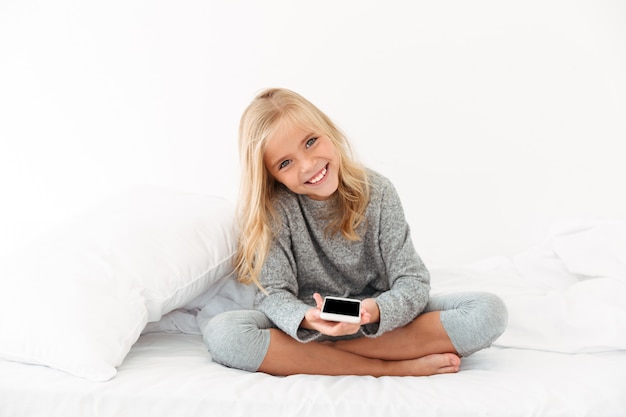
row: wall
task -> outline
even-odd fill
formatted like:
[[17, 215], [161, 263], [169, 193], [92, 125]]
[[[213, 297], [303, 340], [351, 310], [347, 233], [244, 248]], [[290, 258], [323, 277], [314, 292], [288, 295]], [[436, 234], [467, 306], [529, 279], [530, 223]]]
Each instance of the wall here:
[[5, 254], [114, 191], [134, 184], [153, 184], [235, 198], [238, 181], [236, 138], [239, 115], [256, 92], [268, 86], [284, 86], [302, 93], [330, 115], [351, 138], [361, 159], [393, 180], [401, 194], [419, 253], [430, 264], [460, 264], [494, 254], [512, 254], [538, 241], [556, 218], [575, 216], [626, 216], [626, 197], [622, 191], [626, 170], [620, 145], [626, 136], [626, 4], [618, 1], [398, 1], [192, 1], [178, 2], [135, 0], [99, 2], [4, 0], [0, 5], [0, 177], [2, 193], [0, 212], [0, 254]]

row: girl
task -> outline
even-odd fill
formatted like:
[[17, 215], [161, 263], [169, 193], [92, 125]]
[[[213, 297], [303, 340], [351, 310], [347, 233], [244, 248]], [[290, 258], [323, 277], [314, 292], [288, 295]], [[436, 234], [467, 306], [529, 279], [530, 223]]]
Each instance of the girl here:
[[[240, 233], [236, 269], [242, 282], [256, 284], [259, 288], [255, 302], [256, 310], [225, 312], [213, 318], [202, 330], [213, 360], [230, 367], [279, 375], [302, 374], [345, 375], [425, 375], [458, 372], [462, 358], [488, 346], [504, 331], [507, 319], [506, 305], [497, 297], [487, 293], [465, 293], [429, 298], [429, 273], [414, 249], [399, 197], [389, 179], [356, 163], [347, 139], [326, 115], [300, 95], [285, 89], [268, 89], [257, 96], [242, 115], [239, 134], [239, 148], [243, 170], [239, 214]], [[362, 299], [359, 324], [321, 320], [322, 294]]]

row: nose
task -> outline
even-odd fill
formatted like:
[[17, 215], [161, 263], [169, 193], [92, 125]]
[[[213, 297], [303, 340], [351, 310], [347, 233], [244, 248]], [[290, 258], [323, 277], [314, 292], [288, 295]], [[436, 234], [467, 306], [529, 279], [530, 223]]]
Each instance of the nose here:
[[300, 168], [301, 173], [305, 174], [312, 173], [316, 166], [317, 162], [316, 163], [316, 158], [312, 156], [306, 156], [301, 159]]

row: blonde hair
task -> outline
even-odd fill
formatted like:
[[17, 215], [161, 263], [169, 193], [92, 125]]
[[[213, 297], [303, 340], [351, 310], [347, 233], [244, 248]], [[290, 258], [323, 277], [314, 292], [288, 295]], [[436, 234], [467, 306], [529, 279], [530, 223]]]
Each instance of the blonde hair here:
[[342, 233], [344, 237], [350, 240], [360, 240], [358, 230], [365, 218], [364, 214], [369, 200], [369, 185], [365, 168], [355, 160], [353, 151], [346, 137], [327, 116], [310, 102], [295, 92], [285, 89], [272, 88], [263, 91], [255, 97], [242, 115], [239, 128], [239, 151], [242, 169], [240, 192], [237, 211], [238, 216], [239, 236], [235, 267], [240, 281], [244, 283], [254, 283], [262, 289], [259, 283], [259, 277], [262, 266], [269, 251], [273, 234], [277, 231], [271, 227], [275, 219], [275, 213], [272, 201], [276, 188], [279, 184], [267, 171], [264, 165], [263, 156], [268, 138], [272, 137], [281, 124], [286, 122], [326, 135], [335, 147], [339, 156], [338, 216], [329, 223], [329, 233]]

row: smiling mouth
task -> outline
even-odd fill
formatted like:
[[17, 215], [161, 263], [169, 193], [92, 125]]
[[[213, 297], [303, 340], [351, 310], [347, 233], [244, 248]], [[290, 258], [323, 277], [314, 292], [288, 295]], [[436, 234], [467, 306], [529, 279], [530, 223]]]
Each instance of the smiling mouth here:
[[319, 182], [323, 179], [324, 179], [327, 173], [328, 169], [328, 165], [326, 165], [320, 173], [306, 182], [309, 184], [315, 184]]

